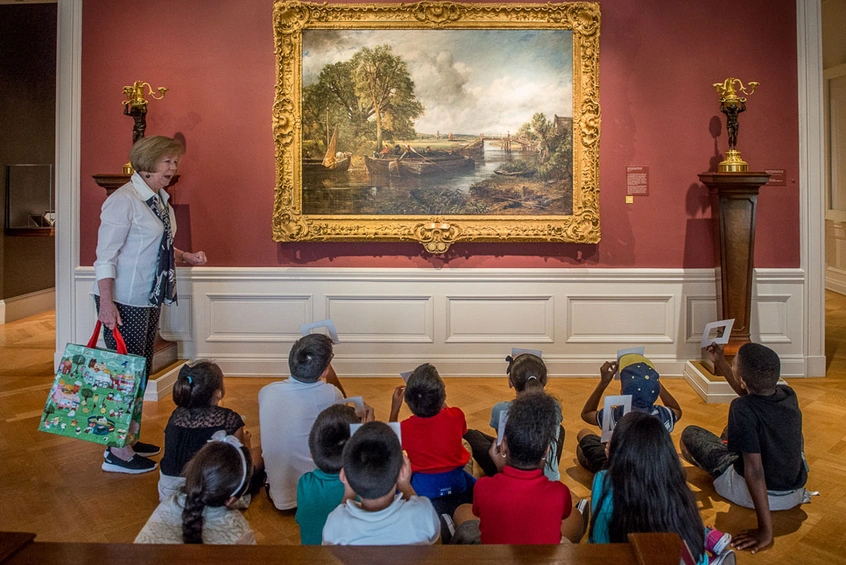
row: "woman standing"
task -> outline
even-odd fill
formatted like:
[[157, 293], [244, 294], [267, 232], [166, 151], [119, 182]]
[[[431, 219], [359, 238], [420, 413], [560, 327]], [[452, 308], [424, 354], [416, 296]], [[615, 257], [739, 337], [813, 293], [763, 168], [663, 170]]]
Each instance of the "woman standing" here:
[[[112, 330], [119, 325], [129, 353], [146, 357], [147, 377], [152, 369], [153, 349], [158, 327], [161, 305], [175, 303], [177, 298], [175, 268], [176, 261], [191, 265], [204, 265], [207, 261], [204, 251], [193, 253], [176, 249], [173, 244], [176, 227], [175, 216], [165, 189], [176, 174], [179, 159], [184, 153], [184, 146], [177, 140], [163, 136], [141, 138], [132, 148], [129, 155], [130, 162], [135, 171], [129, 182], [109, 196], [102, 206], [95, 264], [96, 283], [94, 290], [98, 319], [106, 328], [104, 338], [109, 349], [117, 348]], [[132, 446], [120, 448], [111, 447], [106, 450], [102, 467], [104, 471], [138, 474], [155, 470], [158, 465], [147, 457], [160, 453], [160, 447], [136, 441]]]

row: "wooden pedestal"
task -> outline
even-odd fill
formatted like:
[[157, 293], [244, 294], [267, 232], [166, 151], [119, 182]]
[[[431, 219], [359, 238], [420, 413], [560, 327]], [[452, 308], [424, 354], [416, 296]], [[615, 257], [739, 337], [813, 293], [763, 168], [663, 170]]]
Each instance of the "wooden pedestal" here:
[[768, 182], [769, 175], [762, 172], [710, 172], [697, 175], [710, 190], [714, 228], [714, 248], [716, 257], [718, 314], [721, 319], [735, 319], [729, 342], [724, 349], [729, 360], [743, 344], [750, 341], [750, 324], [757, 197], [761, 186]]

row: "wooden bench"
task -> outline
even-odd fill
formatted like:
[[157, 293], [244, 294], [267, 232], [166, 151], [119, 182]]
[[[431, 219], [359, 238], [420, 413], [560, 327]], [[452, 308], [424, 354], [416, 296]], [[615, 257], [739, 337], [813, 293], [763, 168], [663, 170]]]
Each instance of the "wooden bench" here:
[[0, 562], [4, 565], [72, 565], [122, 565], [151, 564], [174, 565], [182, 563], [201, 565], [218, 565], [223, 562], [253, 565], [308, 564], [380, 565], [384, 563], [397, 563], [403, 565], [470, 565], [495, 563], [614, 565], [680, 565], [680, 540], [676, 534], [631, 534], [628, 543], [598, 545], [580, 544], [521, 546], [494, 545], [482, 546], [393, 546], [389, 547], [293, 546], [271, 545], [249, 546], [152, 545], [36, 542], [34, 534], [7, 532], [0, 532]]

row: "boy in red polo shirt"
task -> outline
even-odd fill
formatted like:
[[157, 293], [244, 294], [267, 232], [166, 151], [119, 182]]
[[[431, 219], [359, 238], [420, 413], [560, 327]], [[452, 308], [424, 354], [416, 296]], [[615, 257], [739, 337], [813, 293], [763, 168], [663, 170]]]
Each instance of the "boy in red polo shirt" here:
[[460, 506], [455, 513], [456, 532], [452, 539], [452, 543], [515, 544], [559, 544], [563, 536], [573, 542], [578, 542], [584, 532], [584, 521], [580, 511], [573, 512], [571, 495], [567, 486], [559, 482], [548, 480], [543, 473], [544, 459], [550, 455], [549, 447], [558, 432], [559, 407], [556, 400], [542, 392], [530, 392], [517, 397], [511, 405], [501, 445], [492, 444], [491, 454], [501, 471], [490, 477], [481, 477], [475, 486], [473, 504]]
[[397, 421], [403, 397], [414, 415], [401, 422], [402, 446], [409, 458], [413, 472], [411, 484], [417, 494], [429, 498], [439, 513], [451, 515], [457, 506], [471, 501], [475, 478], [463, 469], [471, 455], [463, 445], [462, 437], [467, 430], [465, 415], [458, 407], [447, 407], [445, 386], [435, 367], [430, 364], [422, 364], [409, 375], [406, 387], [397, 387], [393, 395], [390, 421]]

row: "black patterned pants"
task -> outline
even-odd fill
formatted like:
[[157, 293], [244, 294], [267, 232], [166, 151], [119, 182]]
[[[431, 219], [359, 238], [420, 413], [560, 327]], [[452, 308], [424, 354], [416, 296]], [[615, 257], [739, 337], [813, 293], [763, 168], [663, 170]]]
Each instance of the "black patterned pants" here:
[[[137, 307], [124, 305], [116, 302], [115, 305], [120, 315], [122, 325], [118, 328], [126, 344], [128, 353], [142, 356], [146, 358], [146, 379], [151, 375], [155, 340], [157, 333], [161, 307]], [[109, 349], [116, 350], [116, 344], [112, 331], [104, 326], [104, 340]], [[99, 296], [95, 296], [95, 303], [99, 314]]]

